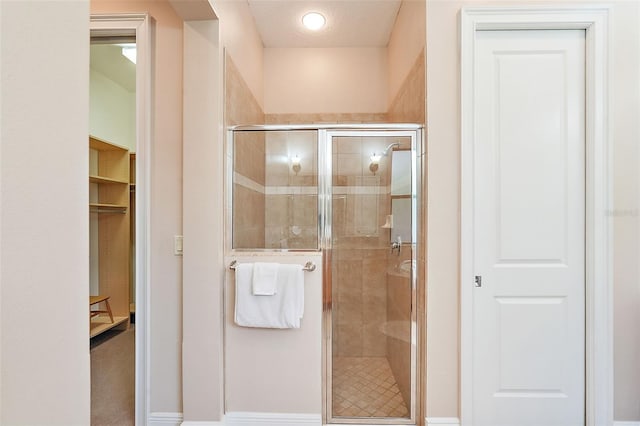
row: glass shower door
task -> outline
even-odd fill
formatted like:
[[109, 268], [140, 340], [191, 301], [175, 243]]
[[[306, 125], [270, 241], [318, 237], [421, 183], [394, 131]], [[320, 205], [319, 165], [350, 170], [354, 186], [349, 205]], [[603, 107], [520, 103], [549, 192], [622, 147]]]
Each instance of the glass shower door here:
[[325, 298], [329, 299], [330, 347], [328, 353], [327, 417], [330, 423], [399, 424], [415, 424], [416, 359], [414, 306], [416, 297], [414, 276], [416, 249], [416, 223], [415, 160], [416, 132], [329, 132], [331, 166], [330, 207], [327, 213], [330, 217], [330, 269]]

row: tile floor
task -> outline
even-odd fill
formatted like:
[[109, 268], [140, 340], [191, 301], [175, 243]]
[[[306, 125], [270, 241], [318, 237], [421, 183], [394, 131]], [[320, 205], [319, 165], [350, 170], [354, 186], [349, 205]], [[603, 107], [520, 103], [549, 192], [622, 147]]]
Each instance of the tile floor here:
[[333, 417], [408, 417], [409, 413], [387, 360], [385, 357], [334, 357], [333, 362]]

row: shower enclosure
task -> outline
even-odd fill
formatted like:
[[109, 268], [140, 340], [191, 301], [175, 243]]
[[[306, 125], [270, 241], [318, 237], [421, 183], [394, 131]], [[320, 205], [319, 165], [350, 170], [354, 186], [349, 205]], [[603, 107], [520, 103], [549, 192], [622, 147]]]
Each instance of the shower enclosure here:
[[233, 250], [321, 251], [323, 258], [323, 333], [324, 337], [323, 416], [326, 423], [343, 424], [415, 424], [418, 397], [417, 316], [417, 292], [416, 265], [422, 248], [418, 241], [418, 201], [422, 135], [421, 126], [406, 124], [372, 124], [368, 125], [284, 126], [271, 125], [234, 127], [229, 134], [230, 191], [234, 194], [229, 214]]

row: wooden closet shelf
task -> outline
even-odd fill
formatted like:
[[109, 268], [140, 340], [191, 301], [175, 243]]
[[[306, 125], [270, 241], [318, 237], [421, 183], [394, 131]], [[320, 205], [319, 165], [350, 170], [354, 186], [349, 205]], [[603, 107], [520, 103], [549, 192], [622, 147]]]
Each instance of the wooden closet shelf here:
[[90, 211], [94, 212], [103, 213], [125, 213], [127, 210], [127, 206], [125, 205], [108, 204], [102, 203], [90, 203], [89, 205]]
[[113, 178], [95, 175], [90, 175], [89, 178], [90, 183], [107, 184], [129, 184], [129, 182], [127, 181]]
[[[90, 194], [89, 213], [95, 227], [91, 229], [91, 242], [98, 246], [91, 265], [97, 264], [97, 276], [89, 284], [91, 291], [102, 296], [90, 296], [89, 303], [94, 305], [89, 311], [90, 321], [90, 333], [92, 337], [104, 331], [115, 328], [124, 330], [128, 328], [130, 315], [129, 308], [130, 300], [131, 260], [130, 187], [130, 158], [128, 148], [90, 136], [89, 143], [91, 158], [91, 167], [87, 174], [90, 184]], [[104, 301], [102, 308], [96, 305]], [[108, 295], [108, 308], [106, 301]]]
[[128, 152], [128, 148], [111, 143], [90, 135], [89, 140], [89, 145], [90, 149], [94, 149], [100, 151], [121, 151]]
[[90, 337], [93, 337], [101, 333], [113, 328], [124, 324], [128, 321], [128, 317], [124, 316], [114, 316], [113, 323], [108, 316], [104, 315], [99, 315], [92, 318], [90, 322]]

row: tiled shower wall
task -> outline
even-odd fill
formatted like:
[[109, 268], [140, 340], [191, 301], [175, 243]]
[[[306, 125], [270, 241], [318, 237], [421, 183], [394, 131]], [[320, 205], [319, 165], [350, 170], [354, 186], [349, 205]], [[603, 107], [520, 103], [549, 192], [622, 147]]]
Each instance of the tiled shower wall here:
[[[234, 209], [233, 244], [235, 248], [249, 248], [264, 247], [265, 211], [265, 155], [266, 155], [264, 134], [260, 132], [243, 133], [236, 140], [234, 166], [235, 175], [233, 188], [234, 202]], [[264, 113], [237, 69], [231, 58], [227, 55], [225, 59], [225, 89], [226, 93], [225, 118], [226, 125], [251, 124], [259, 124], [264, 122]]]
[[382, 112], [380, 113], [325, 113], [303, 114], [292, 113], [272, 114], [266, 114], [265, 119], [267, 124], [307, 124], [311, 123], [318, 124], [334, 124], [375, 123], [383, 123], [387, 122], [387, 113]]
[[225, 57], [225, 121], [226, 125], [261, 124], [265, 122], [265, 114], [241, 75], [228, 53]]
[[[390, 256], [388, 266], [388, 291], [387, 318], [390, 325], [390, 332], [387, 341], [387, 357], [400, 391], [406, 404], [410, 407], [411, 385], [411, 342], [410, 337], [411, 315], [411, 285], [410, 276], [404, 272], [398, 270], [399, 264], [412, 258], [412, 252], [417, 245], [420, 254], [425, 252], [422, 243], [425, 230], [419, 229], [417, 242], [412, 245], [404, 244], [400, 256]], [[426, 67], [424, 50], [416, 58], [413, 66], [387, 112], [387, 117], [390, 122], [403, 122], [426, 123]], [[423, 296], [424, 287], [418, 291], [418, 299]]]
[[236, 132], [235, 142], [233, 212], [234, 223], [233, 230], [233, 240], [234, 248], [261, 248], [265, 246], [265, 190], [265, 138], [263, 132]]
[[[266, 206], [264, 211], [265, 217], [265, 247], [277, 249], [316, 249], [318, 245], [318, 210], [317, 187], [318, 177], [317, 162], [317, 131], [289, 131], [287, 132], [267, 132], [266, 137]], [[291, 160], [295, 155], [300, 159], [300, 170], [294, 171]]]
[[386, 322], [387, 300], [386, 266], [389, 249], [390, 231], [381, 227], [390, 211], [390, 176], [389, 157], [383, 157], [375, 174], [369, 169], [370, 155], [374, 152], [380, 153], [390, 142], [385, 138], [348, 137], [334, 139], [333, 156], [334, 177], [333, 218], [333, 289], [333, 353], [337, 356], [386, 356], [387, 345], [384, 327]]
[[390, 122], [426, 123], [426, 107], [425, 96], [426, 92], [425, 55], [423, 50], [416, 59], [409, 73], [395, 98], [391, 104], [387, 113], [387, 120]]
[[333, 355], [340, 357], [387, 357], [405, 403], [410, 407], [411, 371], [411, 284], [409, 271], [401, 271], [400, 266], [404, 261], [412, 259], [412, 244], [404, 243], [400, 255], [390, 252], [390, 230], [382, 227], [391, 207], [390, 185], [392, 153], [381, 159], [378, 170], [375, 174], [369, 169], [370, 155], [374, 152], [381, 153], [390, 143], [400, 142], [400, 149], [410, 149], [410, 138], [380, 138], [353, 137], [334, 139], [333, 216], [333, 275], [332, 279], [333, 309]]
[[403, 244], [400, 255], [393, 254], [388, 257], [387, 272], [387, 325], [387, 357], [395, 379], [406, 405], [410, 407], [411, 373], [411, 289], [411, 274], [400, 267], [407, 262], [411, 262], [413, 247], [409, 244]]

